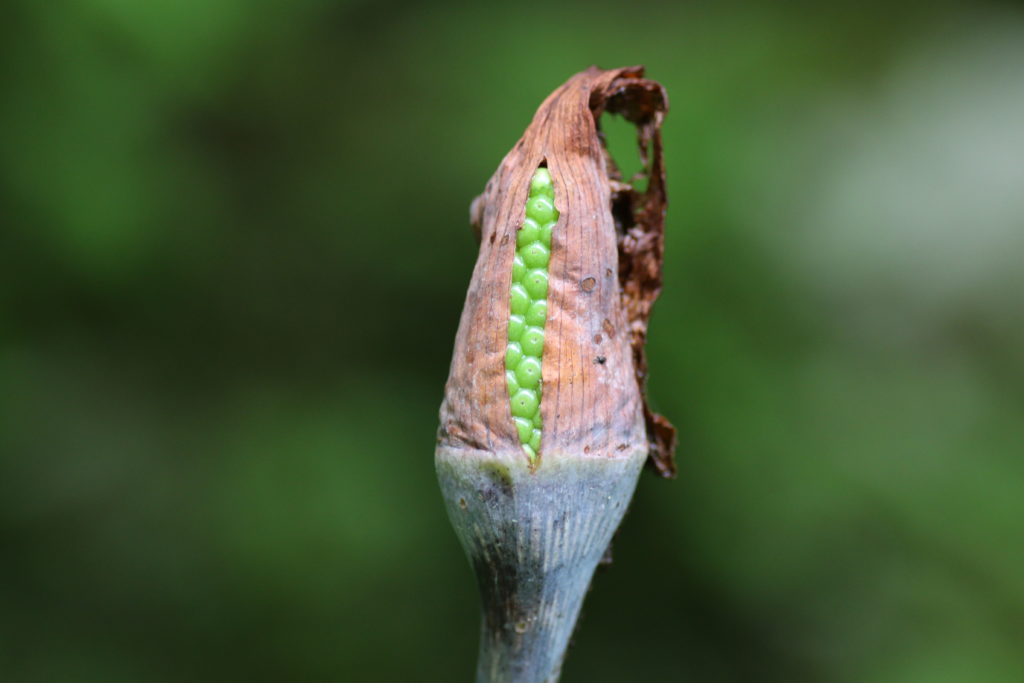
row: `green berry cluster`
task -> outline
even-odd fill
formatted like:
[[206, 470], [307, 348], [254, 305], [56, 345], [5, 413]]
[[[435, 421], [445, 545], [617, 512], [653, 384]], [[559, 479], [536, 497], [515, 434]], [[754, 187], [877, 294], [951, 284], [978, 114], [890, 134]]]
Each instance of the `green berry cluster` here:
[[542, 388], [541, 373], [544, 342], [544, 328], [547, 312], [548, 266], [550, 255], [552, 230], [559, 216], [554, 206], [554, 193], [550, 172], [541, 166], [532, 177], [524, 222], [517, 234], [517, 250], [514, 258], [510, 296], [510, 315], [505, 365], [507, 383], [511, 404], [511, 412], [524, 450], [531, 462], [535, 461], [540, 448], [542, 426], [540, 408]]

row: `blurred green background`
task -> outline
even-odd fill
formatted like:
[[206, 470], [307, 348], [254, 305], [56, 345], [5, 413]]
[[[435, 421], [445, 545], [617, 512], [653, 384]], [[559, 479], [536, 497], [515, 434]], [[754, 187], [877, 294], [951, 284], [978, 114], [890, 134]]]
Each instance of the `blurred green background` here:
[[1024, 678], [1024, 11], [1015, 5], [976, 3], [761, 5], [740, 2], [667, 5], [412, 3], [208, 0], [14, 0], [3, 5], [0, 38], [0, 681], [463, 681], [473, 676], [477, 631], [476, 585], [444, 514], [431, 463], [438, 408], [475, 247], [466, 222], [468, 207], [543, 98], [576, 70], [641, 63], [669, 89], [672, 107], [664, 128], [670, 198], [665, 285], [650, 335], [651, 399], [680, 429], [680, 477], [671, 483], [646, 475], [615, 544], [615, 564], [598, 574], [566, 666], [564, 681], [1016, 682]]

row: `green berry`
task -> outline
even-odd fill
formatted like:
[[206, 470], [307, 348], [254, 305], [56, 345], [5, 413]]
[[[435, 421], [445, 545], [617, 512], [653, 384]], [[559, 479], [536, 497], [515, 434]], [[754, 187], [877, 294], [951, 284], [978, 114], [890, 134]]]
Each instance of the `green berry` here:
[[513, 369], [517, 367], [523, 356], [522, 348], [518, 342], [509, 342], [506, 349], [506, 369]]
[[517, 253], [514, 257], [513, 263], [512, 278], [513, 283], [520, 282], [525, 275], [527, 271], [523, 258]]
[[530, 192], [530, 196], [543, 195], [553, 197], [553, 189], [551, 176], [547, 168], [539, 168], [534, 175], [531, 181]]
[[531, 357], [540, 358], [543, 351], [544, 339], [544, 330], [538, 327], [530, 327], [524, 332], [520, 338], [520, 346], [524, 356]]
[[532, 422], [533, 426], [538, 429], [542, 428], [542, 422], [540, 410], [538, 410], [533, 417]]
[[542, 434], [541, 429], [532, 429], [528, 442], [528, 445], [535, 451], [540, 451], [540, 446]]
[[525, 329], [525, 321], [524, 316], [514, 314], [510, 316], [508, 331], [508, 339], [511, 341], [516, 341], [521, 337]]
[[547, 301], [542, 299], [532, 302], [525, 316], [525, 323], [530, 326], [535, 326], [543, 328], [546, 320], [547, 308]]
[[550, 252], [548, 248], [538, 240], [521, 249], [522, 259], [527, 267], [534, 269], [547, 267], [550, 256]]
[[531, 419], [534, 413], [538, 408], [539, 402], [536, 392], [530, 389], [520, 389], [516, 394], [511, 397], [511, 411], [513, 416]]
[[[531, 298], [526, 287], [522, 284], [516, 283], [512, 285], [510, 292], [510, 312], [514, 315], [524, 315], [528, 309], [531, 302]], [[546, 275], [545, 277], [545, 287], [546, 285]]]
[[[545, 299], [547, 294], [548, 286], [548, 276], [546, 270], [537, 268], [528, 272], [524, 278], [522, 283], [529, 297], [534, 300]], [[525, 314], [525, 310], [521, 312]]]
[[555, 219], [556, 211], [553, 201], [547, 197], [542, 195], [538, 195], [529, 199], [526, 208], [526, 213], [527, 217], [532, 219], [539, 224], [543, 224]]
[[531, 464], [535, 462], [537, 455], [535, 451], [532, 447], [527, 444], [523, 444], [522, 448], [524, 452], [527, 456]]
[[515, 368], [515, 374], [518, 385], [522, 388], [535, 389], [540, 382], [541, 378], [542, 365], [540, 360], [535, 357], [525, 356]]
[[514, 369], [506, 369], [506, 380], [509, 396], [513, 396], [520, 388]]
[[554, 221], [543, 224], [540, 230], [540, 240], [544, 245], [550, 249], [552, 233], [555, 223]]
[[522, 226], [517, 233], [517, 246], [522, 247], [536, 241], [541, 238], [541, 231], [540, 224], [536, 221], [529, 217], [523, 220]]
[[534, 431], [536, 431], [533, 427], [531, 420], [521, 417], [514, 417], [513, 420], [517, 429], [521, 442], [526, 443], [530, 442]]

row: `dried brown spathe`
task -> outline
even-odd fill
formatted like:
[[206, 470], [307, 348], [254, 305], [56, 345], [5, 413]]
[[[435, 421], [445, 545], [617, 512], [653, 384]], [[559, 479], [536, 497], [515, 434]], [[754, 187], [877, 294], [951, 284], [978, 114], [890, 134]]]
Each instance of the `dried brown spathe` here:
[[[666, 202], [660, 128], [668, 103], [661, 85], [643, 78], [643, 67], [602, 70], [593, 67], [570, 78], [541, 104], [524, 135], [510, 151], [471, 208], [471, 218], [480, 239], [480, 250], [463, 310], [441, 412], [439, 444], [450, 448], [522, 454], [510, 412], [504, 369], [512, 263], [516, 232], [522, 223], [530, 179], [538, 166], [546, 164], [552, 176], [559, 219], [552, 236], [541, 410], [544, 427], [540, 464], [567, 454], [600, 457], [643, 446], [648, 449], [650, 463], [664, 476], [674, 475], [675, 430], [665, 418], [648, 410], [643, 395], [647, 370], [644, 347], [651, 308], [660, 291]], [[637, 126], [641, 159], [648, 171], [647, 189], [641, 193], [623, 181], [601, 142], [596, 122], [604, 111], [621, 114]]]

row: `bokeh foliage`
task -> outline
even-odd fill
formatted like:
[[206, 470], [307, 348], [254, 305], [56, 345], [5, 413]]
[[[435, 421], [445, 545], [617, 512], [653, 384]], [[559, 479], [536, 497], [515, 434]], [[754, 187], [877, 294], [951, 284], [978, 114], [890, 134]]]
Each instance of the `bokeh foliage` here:
[[825, 7], [700, 3], [632, 8], [604, 3], [528, 4], [71, 0], [13, 0], [0, 23], [0, 677], [5, 681], [468, 681], [476, 649], [476, 596], [471, 574], [445, 519], [431, 466], [436, 414], [474, 251], [466, 209], [545, 95], [582, 67], [644, 63], [673, 99], [665, 129], [670, 201], [666, 287], [650, 329], [651, 398], [681, 428], [680, 478], [671, 484], [645, 477], [615, 546], [616, 563], [597, 577], [564, 677], [570, 681], [1018, 681], [1024, 678], [1024, 457], [1024, 268], [1024, 14], [1010, 5], [839, 3]]

